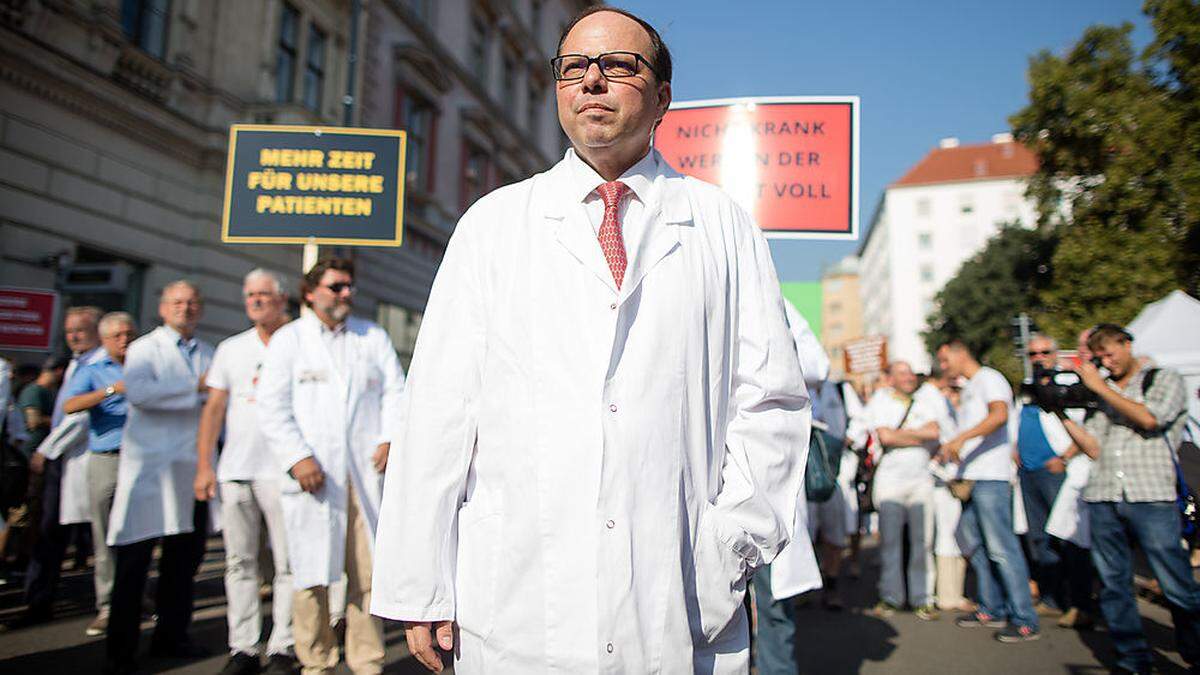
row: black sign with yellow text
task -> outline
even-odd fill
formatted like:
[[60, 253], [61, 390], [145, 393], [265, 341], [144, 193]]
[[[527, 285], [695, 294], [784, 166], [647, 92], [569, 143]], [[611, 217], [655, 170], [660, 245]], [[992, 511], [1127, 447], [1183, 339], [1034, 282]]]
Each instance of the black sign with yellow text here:
[[329, 127], [266, 125], [232, 125], [230, 135], [221, 241], [228, 243], [308, 243], [350, 245], [399, 246], [402, 238], [403, 184], [406, 136], [404, 131]]

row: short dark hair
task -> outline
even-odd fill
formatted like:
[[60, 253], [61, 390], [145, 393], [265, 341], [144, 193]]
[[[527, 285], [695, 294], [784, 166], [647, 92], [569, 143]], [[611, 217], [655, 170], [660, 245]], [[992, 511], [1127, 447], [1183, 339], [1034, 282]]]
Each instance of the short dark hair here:
[[345, 272], [350, 275], [353, 280], [355, 276], [355, 266], [353, 260], [348, 258], [330, 257], [319, 261], [304, 275], [301, 285], [301, 297], [306, 306], [312, 306], [306, 296], [318, 287], [326, 271], [333, 270]]
[[974, 354], [970, 347], [960, 338], [956, 337], [954, 337], [943, 340], [939, 347], [946, 347], [953, 350], [963, 351], [974, 358]]
[[670, 83], [672, 79], [673, 68], [671, 56], [668, 48], [655, 28], [647, 22], [629, 11], [606, 5], [594, 5], [586, 8], [577, 13], [561, 32], [556, 51], [556, 56], [561, 55], [562, 47], [570, 31], [583, 19], [593, 14], [601, 12], [613, 12], [626, 17], [638, 23], [647, 33], [650, 39], [651, 49], [649, 60], [653, 70], [660, 81]]
[[1111, 341], [1132, 342], [1134, 338], [1125, 327], [1112, 323], [1101, 323], [1092, 329], [1087, 339], [1087, 345], [1090, 350], [1095, 351], [1105, 344]]

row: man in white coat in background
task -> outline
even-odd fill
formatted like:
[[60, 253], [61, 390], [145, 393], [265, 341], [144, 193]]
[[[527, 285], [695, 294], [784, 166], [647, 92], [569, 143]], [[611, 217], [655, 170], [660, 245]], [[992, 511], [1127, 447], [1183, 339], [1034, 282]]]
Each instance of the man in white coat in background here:
[[397, 430], [404, 376], [390, 339], [382, 327], [350, 315], [354, 290], [354, 266], [351, 260], [334, 258], [320, 261], [303, 277], [302, 296], [311, 311], [275, 332], [270, 341], [257, 392], [260, 427], [280, 467], [282, 503], [293, 582], [293, 629], [296, 655], [306, 673], [332, 672], [339, 660], [339, 650], [329, 617], [329, 586], [347, 574], [345, 651], [347, 664], [356, 675], [381, 673], [384, 659], [383, 622], [369, 614], [372, 586], [373, 543], [378, 521], [384, 469], [388, 463], [390, 443]]
[[155, 545], [161, 540], [162, 548], [155, 602], [157, 621], [151, 647], [151, 655], [195, 658], [208, 653], [186, 634], [191, 621], [195, 576], [204, 553], [208, 529], [208, 506], [195, 500], [192, 488], [196, 467], [196, 436], [205, 388], [204, 380], [214, 349], [194, 335], [204, 307], [198, 287], [182, 279], [164, 286], [158, 312], [164, 324], [130, 344], [124, 364], [124, 394], [129, 409], [121, 442], [116, 489], [109, 520], [108, 543], [116, 549], [116, 569], [107, 639], [108, 668], [119, 673], [132, 669], [136, 653], [144, 589]]
[[[246, 275], [243, 285], [244, 310], [254, 326], [219, 343], [205, 381], [209, 391], [197, 438], [198, 462], [194, 488], [197, 501], [219, 498], [226, 563], [225, 579], [230, 657], [221, 675], [240, 675], [260, 672], [259, 643], [261, 632], [261, 604], [259, 594], [259, 555], [262, 524], [265, 520], [274, 568], [272, 606], [273, 625], [267, 645], [267, 673], [287, 674], [295, 670], [291, 624], [292, 588], [284, 520], [280, 499], [282, 473], [259, 428], [257, 410], [257, 389], [270, 338], [287, 320], [286, 307], [287, 296], [277, 275], [257, 268]], [[223, 429], [226, 435], [218, 463], [215, 457], [217, 442]]]
[[677, 174], [651, 146], [652, 132], [670, 105], [670, 56], [654, 28], [620, 9], [592, 6], [567, 26], [553, 64], [560, 121], [574, 148], [551, 170], [484, 196], [460, 219], [436, 278], [416, 348], [399, 438], [404, 460], [389, 469], [380, 524], [373, 612], [404, 621], [410, 650], [432, 671], [444, 668], [442, 650], [453, 650], [456, 673], [744, 673], [748, 665], [747, 617], [742, 604], [748, 573], [770, 562], [791, 537], [809, 430], [808, 402], [766, 240], [748, 215], [718, 188]]

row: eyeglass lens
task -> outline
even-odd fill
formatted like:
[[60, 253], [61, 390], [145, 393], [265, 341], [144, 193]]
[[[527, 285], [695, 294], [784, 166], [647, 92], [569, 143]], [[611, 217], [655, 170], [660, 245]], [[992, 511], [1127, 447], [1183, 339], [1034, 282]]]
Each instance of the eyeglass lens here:
[[603, 53], [595, 57], [573, 54], [560, 56], [554, 59], [555, 73], [559, 80], [570, 80], [583, 78], [592, 62], [597, 63], [602, 74], [606, 77], [613, 77], [618, 78], [635, 76], [638, 71], [638, 54], [623, 52]]

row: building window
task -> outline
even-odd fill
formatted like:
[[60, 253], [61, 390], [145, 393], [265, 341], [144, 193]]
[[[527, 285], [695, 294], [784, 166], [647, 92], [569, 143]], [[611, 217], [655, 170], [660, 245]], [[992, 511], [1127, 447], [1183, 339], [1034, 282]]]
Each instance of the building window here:
[[406, 180], [409, 185], [428, 192], [433, 190], [433, 173], [432, 166], [435, 140], [434, 136], [435, 110], [426, 100], [410, 92], [398, 91], [399, 109], [397, 126], [407, 132]]
[[407, 370], [411, 361], [422, 318], [422, 313], [385, 302], [381, 302], [377, 305], [376, 314], [376, 323], [385, 330], [389, 337], [403, 367]]
[[321, 103], [324, 83], [325, 55], [327, 39], [326, 34], [314, 25], [310, 25], [308, 43], [306, 53], [306, 62], [304, 78], [304, 105], [314, 111], [319, 110]]
[[928, 283], [934, 281], [934, 272], [932, 266], [927, 264], [920, 267], [920, 278], [922, 282]]
[[529, 77], [529, 81], [527, 97], [527, 120], [528, 130], [533, 134], [536, 140], [541, 122], [541, 114], [544, 103], [542, 91], [533, 77]]
[[930, 200], [927, 198], [922, 198], [917, 201], [916, 206], [916, 211], [918, 216], [928, 216], [930, 213]]
[[285, 2], [282, 6], [276, 62], [276, 101], [280, 103], [290, 103], [294, 97], [294, 85], [298, 38], [299, 12]]
[[490, 161], [486, 152], [468, 142], [464, 146], [464, 157], [463, 161], [461, 206], [464, 210], [485, 193], [488, 186], [490, 167]]
[[963, 195], [959, 197], [960, 207], [960, 212], [963, 214], [969, 214], [974, 212], [973, 198], [969, 195]]
[[506, 47], [503, 51], [501, 62], [502, 71], [500, 81], [501, 90], [499, 98], [509, 109], [510, 115], [515, 118], [517, 101], [519, 100], [518, 83], [518, 61], [512, 50]]
[[160, 59], [164, 57], [165, 53], [167, 26], [169, 14], [169, 0], [123, 0], [122, 9], [122, 22], [124, 31], [127, 37], [141, 49], [153, 56]]
[[468, 41], [468, 65], [479, 80], [486, 86], [488, 78], [488, 66], [489, 28], [488, 19], [477, 9], [471, 14]]
[[530, 22], [531, 30], [536, 48], [540, 48], [543, 18], [544, 0], [531, 0], [531, 11]]
[[927, 232], [918, 233], [918, 245], [921, 250], [930, 250], [932, 247], [932, 234]]
[[432, 24], [433, 12], [434, 5], [433, 0], [405, 0], [405, 3], [414, 14], [426, 24]]

